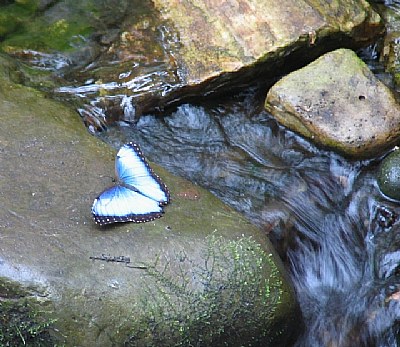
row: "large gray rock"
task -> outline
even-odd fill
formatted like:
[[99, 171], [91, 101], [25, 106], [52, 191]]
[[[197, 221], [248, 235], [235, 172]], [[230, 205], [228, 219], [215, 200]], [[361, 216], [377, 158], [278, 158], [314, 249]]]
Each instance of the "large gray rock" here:
[[[243, 345], [286, 346], [298, 327], [298, 313], [293, 291], [287, 280], [283, 267], [267, 238], [256, 228], [209, 193], [155, 166], [155, 170], [165, 181], [172, 193], [172, 202], [161, 219], [143, 224], [128, 223], [100, 229], [91, 219], [90, 207], [95, 196], [103, 189], [110, 185], [114, 167], [114, 151], [87, 134], [77, 115], [61, 104], [48, 99], [35, 90], [10, 82], [7, 77], [13, 66], [1, 58], [0, 83], [0, 240], [0, 318], [9, 313], [9, 305], [25, 299], [36, 303], [21, 311], [19, 302], [13, 309], [21, 317], [12, 321], [27, 321], [40, 312], [43, 317], [33, 324], [42, 340], [46, 335], [46, 326], [51, 323], [58, 330], [50, 330], [55, 342], [69, 346], [120, 346], [124, 344], [138, 346], [194, 345], [198, 346]], [[11, 327], [0, 326], [0, 333], [10, 332], [11, 342], [2, 340], [4, 344], [18, 345], [14, 339], [27, 340], [28, 329], [17, 328], [24, 334], [17, 335]], [[103, 256], [117, 259], [131, 258], [129, 263], [89, 259]]]
[[381, 82], [374, 75], [352, 50], [341, 49], [326, 54], [307, 66], [286, 76], [279, 81], [269, 90], [265, 103], [265, 108], [282, 124], [308, 138], [318, 144], [355, 158], [363, 158], [375, 156], [394, 145], [398, 140], [400, 133], [400, 107], [391, 91]]

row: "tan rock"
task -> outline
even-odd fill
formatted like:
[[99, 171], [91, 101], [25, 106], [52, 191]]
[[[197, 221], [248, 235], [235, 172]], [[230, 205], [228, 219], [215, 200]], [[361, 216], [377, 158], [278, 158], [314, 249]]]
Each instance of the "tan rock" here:
[[350, 37], [357, 42], [369, 40], [380, 30], [380, 18], [371, 8], [367, 1], [345, 1], [330, 3], [325, 1], [261, 0], [233, 1], [201, 0], [203, 1], [152, 0], [156, 7], [161, 12], [164, 19], [168, 20], [179, 35], [180, 49], [173, 53], [185, 73], [186, 83], [193, 84], [207, 80], [225, 73], [235, 72], [247, 66], [274, 58], [286, 51], [285, 55], [289, 55], [293, 47], [298, 47], [319, 44], [320, 40], [339, 32]]
[[364, 63], [357, 56], [352, 50], [340, 49], [323, 56], [307, 66], [283, 78], [270, 89], [266, 98], [265, 107], [280, 123], [321, 145], [338, 151], [346, 155], [358, 158], [371, 157], [392, 146], [398, 140], [400, 132], [400, 108], [392, 93], [383, 83], [379, 81]]

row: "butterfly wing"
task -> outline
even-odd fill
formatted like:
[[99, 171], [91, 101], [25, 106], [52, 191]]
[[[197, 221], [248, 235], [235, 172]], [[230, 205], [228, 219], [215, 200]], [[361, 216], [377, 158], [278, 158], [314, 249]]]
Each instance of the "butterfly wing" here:
[[92, 207], [92, 214], [96, 224], [103, 225], [119, 222], [127, 222], [129, 221], [138, 223], [151, 221], [162, 216], [163, 210], [157, 201], [151, 199], [139, 193], [125, 187], [117, 185], [102, 192], [95, 200]]
[[162, 205], [169, 203], [170, 195], [168, 188], [166, 186], [161, 180], [159, 176], [155, 174], [144, 157], [142, 152], [137, 144], [130, 142], [121, 147], [117, 154], [116, 163], [116, 172], [117, 176], [123, 185], [127, 185], [138, 191], [145, 196], [158, 202]]

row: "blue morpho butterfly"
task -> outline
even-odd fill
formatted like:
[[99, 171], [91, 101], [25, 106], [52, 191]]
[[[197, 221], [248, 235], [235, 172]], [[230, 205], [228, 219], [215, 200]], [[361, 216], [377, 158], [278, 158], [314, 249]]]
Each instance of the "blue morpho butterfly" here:
[[103, 225], [119, 222], [134, 222], [139, 223], [151, 221], [162, 216], [163, 212], [163, 207], [170, 202], [170, 194], [168, 189], [159, 176], [155, 174], [144, 157], [142, 152], [137, 144], [130, 142], [121, 147], [116, 156], [115, 168], [117, 179], [116, 185], [103, 191], [95, 200], [92, 207], [92, 214], [96, 224]]

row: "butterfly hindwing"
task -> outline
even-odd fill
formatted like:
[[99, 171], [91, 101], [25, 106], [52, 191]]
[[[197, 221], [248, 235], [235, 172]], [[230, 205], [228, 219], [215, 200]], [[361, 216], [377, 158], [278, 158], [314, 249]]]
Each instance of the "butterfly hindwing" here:
[[106, 190], [99, 195], [95, 200], [92, 207], [92, 214], [96, 223], [100, 225], [104, 225], [119, 222], [125, 222], [129, 221], [139, 223], [153, 220], [162, 216], [163, 210], [157, 201], [151, 199], [139, 193], [125, 187], [117, 185]]
[[170, 194], [166, 186], [150, 167], [137, 144], [130, 142], [121, 147], [117, 154], [116, 163], [116, 173], [119, 180], [124, 185], [130, 186], [149, 198], [157, 201], [162, 205], [166, 205], [170, 199]]

